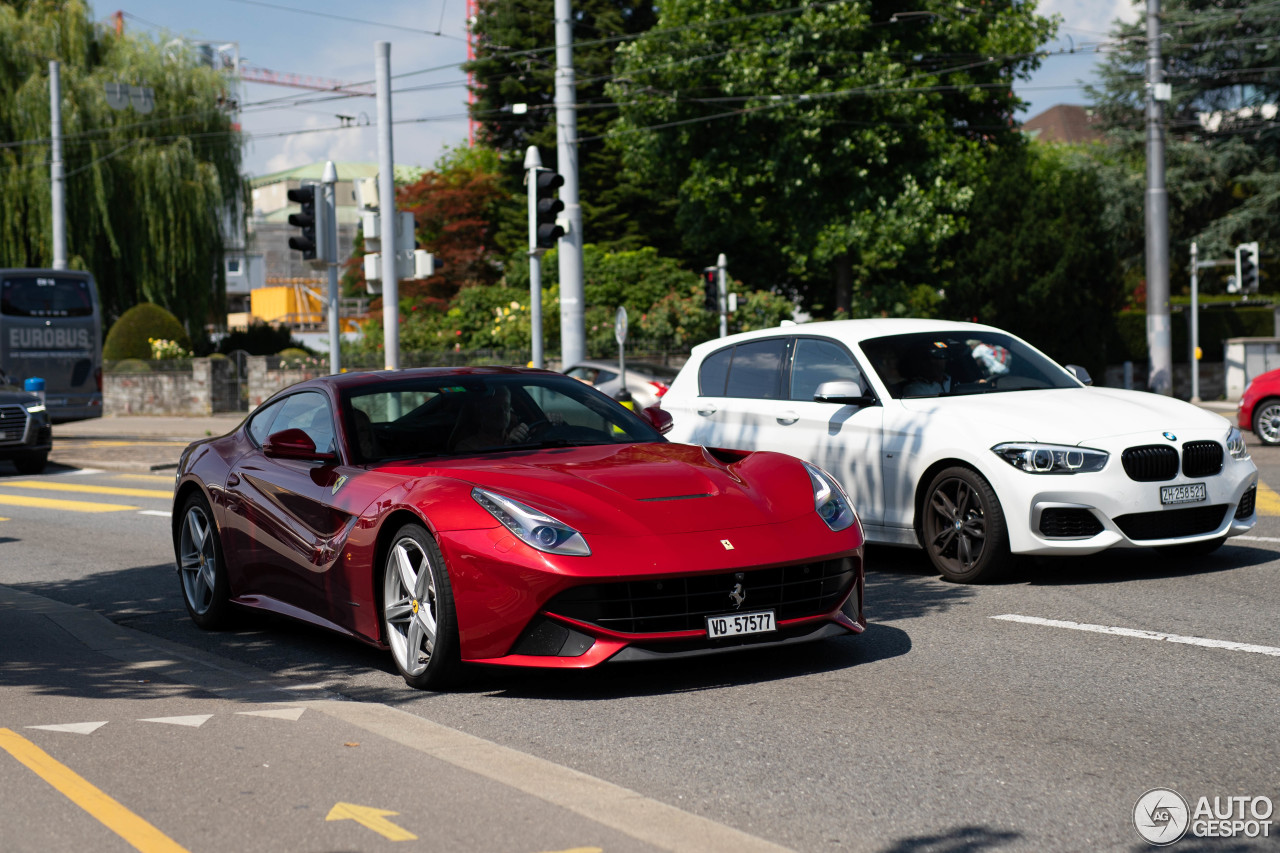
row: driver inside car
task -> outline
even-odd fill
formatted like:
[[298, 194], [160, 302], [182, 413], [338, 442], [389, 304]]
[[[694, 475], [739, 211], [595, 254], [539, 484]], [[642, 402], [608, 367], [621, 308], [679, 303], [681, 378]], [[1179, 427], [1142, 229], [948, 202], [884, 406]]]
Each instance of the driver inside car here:
[[[529, 425], [519, 420], [512, 409], [510, 389], [500, 384], [476, 403], [473, 423], [454, 445], [455, 451], [469, 451], [511, 444], [523, 443], [529, 439], [531, 432]], [[556, 413], [552, 413], [547, 420], [551, 423], [559, 423], [563, 419]]]

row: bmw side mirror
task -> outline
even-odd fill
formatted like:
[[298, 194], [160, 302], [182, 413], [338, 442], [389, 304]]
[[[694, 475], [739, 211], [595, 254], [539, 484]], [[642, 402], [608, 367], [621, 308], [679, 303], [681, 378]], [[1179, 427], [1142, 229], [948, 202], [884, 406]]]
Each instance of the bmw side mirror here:
[[271, 434], [263, 444], [263, 451], [266, 457], [319, 462], [335, 462], [338, 454], [318, 451], [311, 437], [301, 429], [292, 428]]
[[1079, 381], [1086, 386], [1092, 385], [1092, 380], [1090, 375], [1084, 367], [1073, 364], [1068, 364], [1064, 367]]
[[850, 380], [835, 380], [820, 383], [815, 391], [813, 399], [816, 402], [836, 403], [846, 405], [869, 406], [875, 403], [876, 399], [860, 381]]

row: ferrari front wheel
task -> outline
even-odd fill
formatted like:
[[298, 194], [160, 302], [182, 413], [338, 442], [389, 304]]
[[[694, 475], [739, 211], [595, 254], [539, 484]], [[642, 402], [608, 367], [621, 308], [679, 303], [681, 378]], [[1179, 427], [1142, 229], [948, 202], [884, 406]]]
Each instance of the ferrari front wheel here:
[[1007, 571], [1012, 562], [1005, 519], [995, 492], [982, 476], [970, 468], [957, 466], [943, 470], [931, 481], [925, 492], [920, 529], [922, 543], [932, 563], [947, 580], [960, 583], [979, 583], [995, 579]]
[[442, 689], [456, 678], [460, 669], [456, 616], [451, 586], [441, 553], [433, 537], [421, 524], [411, 523], [400, 528], [391, 540], [384, 567], [382, 605], [385, 636], [396, 665], [408, 685], [418, 689]]
[[196, 492], [189, 496], [183, 506], [179, 530], [175, 540], [176, 561], [184, 603], [191, 618], [198, 627], [208, 630], [224, 627], [230, 619], [229, 583], [217, 529], [208, 503], [202, 494]]

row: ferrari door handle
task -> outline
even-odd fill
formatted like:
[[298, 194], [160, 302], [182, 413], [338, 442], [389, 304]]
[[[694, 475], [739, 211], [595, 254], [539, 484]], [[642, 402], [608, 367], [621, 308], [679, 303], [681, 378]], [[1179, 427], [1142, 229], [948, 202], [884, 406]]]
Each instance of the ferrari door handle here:
[[229, 473], [227, 480], [227, 486], [232, 487], [236, 486], [240, 484], [240, 477], [234, 473]]
[[707, 416], [713, 415], [717, 412], [717, 408], [713, 405], [709, 405], [697, 409], [697, 413], [700, 415]]
[[796, 423], [799, 417], [795, 412], [785, 412], [778, 415], [776, 418], [777, 423], [784, 425], [790, 425]]

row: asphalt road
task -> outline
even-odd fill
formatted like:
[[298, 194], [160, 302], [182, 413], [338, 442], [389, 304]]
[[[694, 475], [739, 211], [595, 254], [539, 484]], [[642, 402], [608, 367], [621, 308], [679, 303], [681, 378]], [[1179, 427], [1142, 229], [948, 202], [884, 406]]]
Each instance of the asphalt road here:
[[[0, 474], [0, 585], [107, 615], [115, 623], [300, 688], [407, 715], [509, 750], [507, 762], [526, 755], [626, 789], [661, 807], [794, 850], [943, 851], [1144, 850], [1132, 820], [1135, 801], [1151, 788], [1173, 788], [1195, 808], [1199, 798], [1260, 797], [1280, 802], [1280, 627], [1274, 617], [1279, 603], [1280, 497], [1264, 489], [1259, 526], [1208, 558], [1176, 563], [1145, 551], [1033, 563], [1008, 583], [974, 588], [943, 583], [916, 553], [880, 548], [868, 553], [867, 634], [804, 647], [708, 660], [620, 666], [575, 675], [482, 670], [458, 693], [419, 693], [404, 687], [385, 654], [275, 617], [249, 617], [232, 633], [203, 634], [185, 617], [171, 565], [166, 499], [101, 490], [166, 491], [164, 475], [105, 471], [88, 474], [52, 469], [39, 479]], [[237, 831], [188, 850], [244, 850], [243, 803], [262, 801], [248, 819], [254, 827], [287, 826], [296, 843], [267, 849], [380, 849], [385, 837], [332, 836], [313, 803], [340, 799], [310, 787], [342, 778], [342, 753], [334, 738], [348, 736], [394, 756], [390, 735], [375, 726], [348, 733], [343, 720], [302, 716], [277, 758], [270, 737], [244, 734], [243, 749], [266, 764], [314, 751], [314, 760], [291, 765], [286, 783], [259, 776], [250, 762], [229, 762], [206, 742], [158, 738], [145, 726], [113, 746], [94, 732], [87, 764], [118, 769], [124, 793], [144, 799], [147, 814], [186, 809], [200, 826], [232, 825]], [[600, 834], [559, 836], [452, 836], [445, 809], [437, 836], [422, 832], [396, 849], [627, 849], [650, 842], [612, 827], [577, 824]], [[354, 785], [389, 800], [435, 768], [416, 755]], [[538, 798], [512, 805], [515, 825], [553, 828], [582, 814]], [[7, 496], [51, 495], [130, 507], [95, 513], [4, 503]], [[173, 763], [222, 785], [203, 798], [199, 785], [147, 786], [144, 780]], [[1275, 838], [1182, 839], [1174, 850], [1275, 849]], [[1280, 485], [1280, 449], [1254, 447], [1263, 483]], [[58, 688], [24, 703], [22, 726], [46, 698], [52, 723], [76, 723], [57, 707]], [[181, 690], [175, 698], [179, 714], [222, 713], [196, 707], [205, 695]], [[17, 801], [43, 807], [50, 793], [28, 779]], [[31, 825], [0, 816], [0, 838], [30, 837]], [[478, 814], [510, 789], [475, 787]], [[48, 491], [22, 482], [92, 487], [97, 492]], [[24, 777], [0, 768], [6, 793]], [[433, 815], [413, 812], [413, 827], [435, 826]], [[10, 689], [0, 690], [0, 727], [4, 714]]]

